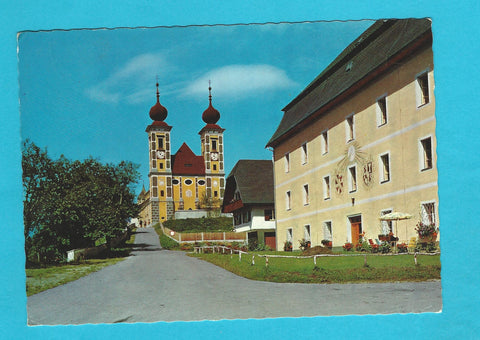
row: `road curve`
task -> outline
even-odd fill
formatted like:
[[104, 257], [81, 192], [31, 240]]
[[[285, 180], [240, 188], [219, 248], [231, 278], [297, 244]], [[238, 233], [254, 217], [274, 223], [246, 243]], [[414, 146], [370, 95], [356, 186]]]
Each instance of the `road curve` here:
[[204, 261], [189, 257], [182, 252], [162, 250], [153, 228], [137, 229], [134, 249], [131, 256], [125, 260], [75, 281], [28, 297], [27, 309], [29, 325], [49, 325], [99, 323], [179, 321], [316, 316], [360, 314], [375, 314], [437, 312], [442, 308], [440, 281], [395, 283], [349, 284], [303, 284], [262, 282], [245, 279]]

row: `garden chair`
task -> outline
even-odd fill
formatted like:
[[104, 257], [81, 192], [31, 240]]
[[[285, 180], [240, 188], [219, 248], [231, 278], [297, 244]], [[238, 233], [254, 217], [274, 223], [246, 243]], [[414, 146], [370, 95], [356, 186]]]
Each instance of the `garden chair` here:
[[413, 253], [415, 252], [416, 244], [416, 237], [411, 237], [408, 245], [408, 251], [409, 253]]

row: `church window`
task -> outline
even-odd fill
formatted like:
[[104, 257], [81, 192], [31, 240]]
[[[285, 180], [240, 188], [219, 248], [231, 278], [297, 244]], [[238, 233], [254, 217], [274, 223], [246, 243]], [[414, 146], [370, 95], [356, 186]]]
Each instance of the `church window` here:
[[217, 149], [217, 140], [212, 138], [211, 141], [212, 147], [212, 151], [216, 151]]
[[205, 181], [203, 180], [198, 180], [198, 185], [205, 185]]
[[179, 184], [179, 180], [177, 179], [173, 179], [172, 182], [174, 185], [178, 185]]
[[158, 149], [164, 149], [164, 140], [163, 136], [157, 136], [158, 140], [157, 138], [158, 142]]
[[152, 168], [156, 168], [157, 167], [157, 163], [156, 160], [152, 160]]
[[164, 164], [160, 162], [159, 164], [159, 168], [162, 169], [164, 168]]
[[214, 197], [218, 197], [218, 191], [214, 191]]
[[285, 172], [288, 173], [290, 169], [290, 160], [289, 153], [286, 153], [285, 156]]
[[164, 190], [161, 190], [160, 192], [160, 196], [163, 197], [164, 197]]
[[215, 164], [213, 164], [213, 170], [217, 170], [217, 165]]
[[184, 182], [185, 185], [191, 185], [193, 183], [191, 179], [186, 179]]

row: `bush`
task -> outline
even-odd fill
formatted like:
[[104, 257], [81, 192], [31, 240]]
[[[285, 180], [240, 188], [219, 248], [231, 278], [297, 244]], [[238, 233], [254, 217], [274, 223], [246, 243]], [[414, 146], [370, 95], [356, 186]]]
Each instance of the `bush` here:
[[407, 253], [408, 251], [408, 245], [404, 243], [399, 243], [401, 244], [397, 244], [397, 248], [399, 253]]
[[173, 220], [168, 220], [163, 222], [164, 226], [174, 231], [179, 232], [200, 232], [229, 231], [233, 231], [233, 219], [228, 217], [208, 217], [206, 218], [192, 218]]
[[389, 243], [387, 242], [383, 242], [379, 247], [379, 252], [383, 253], [384, 254], [389, 253], [391, 251], [391, 247]]
[[348, 242], [344, 244], [343, 247], [344, 251], [351, 251], [353, 248], [353, 244]]

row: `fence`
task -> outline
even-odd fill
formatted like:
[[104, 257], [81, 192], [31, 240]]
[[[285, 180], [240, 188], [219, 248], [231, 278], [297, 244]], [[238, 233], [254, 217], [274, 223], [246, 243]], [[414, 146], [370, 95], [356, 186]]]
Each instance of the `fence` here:
[[172, 230], [162, 225], [162, 229], [163, 233], [172, 239], [179, 243], [211, 242], [247, 242], [247, 233], [243, 232], [211, 232], [189, 233], [179, 233]]
[[[313, 258], [313, 262], [316, 267], [317, 263], [317, 258], [328, 257], [347, 257], [364, 256], [364, 263], [367, 264], [367, 253], [363, 253], [361, 254], [321, 254], [301, 256], [285, 255], [279, 255], [271, 254], [267, 255], [259, 254], [252, 254], [252, 265], [255, 265], [255, 255], [261, 258], [265, 258], [265, 266], [269, 266], [269, 258], [277, 258], [300, 259], [304, 259]], [[244, 251], [224, 246], [212, 245], [214, 246], [202, 246], [194, 247], [194, 253], [204, 253], [206, 249], [211, 249], [213, 253], [226, 254], [232, 255], [237, 252], [239, 256], [239, 261], [242, 261], [242, 254], [249, 255], [249, 253]], [[394, 256], [413, 255], [408, 253], [377, 254], [373, 255], [369, 253], [368, 256]], [[417, 266], [417, 255], [424, 255], [431, 256], [440, 254], [440, 252], [426, 253], [420, 253], [414, 252], [414, 262]]]

